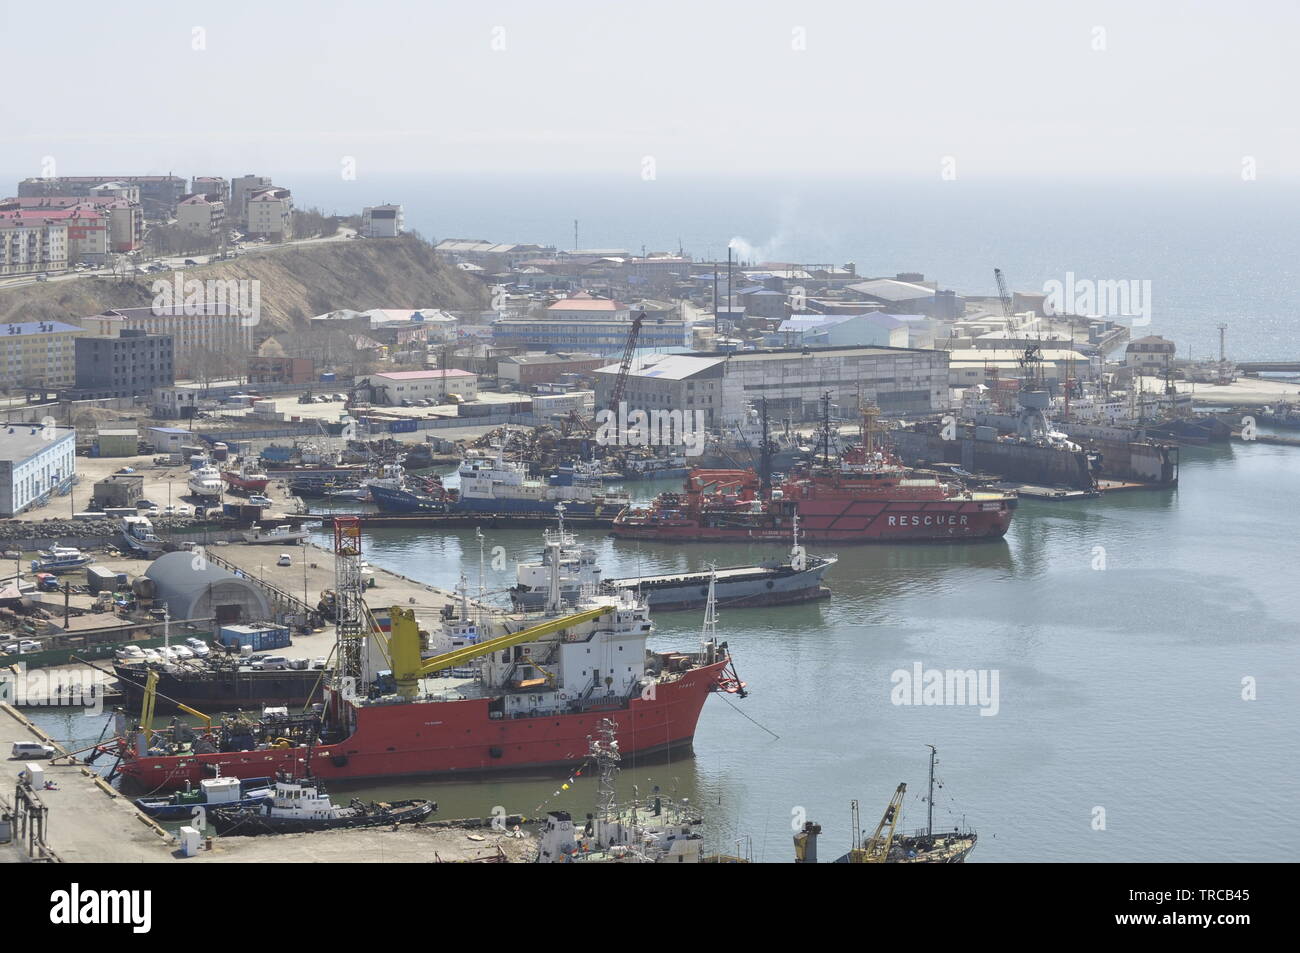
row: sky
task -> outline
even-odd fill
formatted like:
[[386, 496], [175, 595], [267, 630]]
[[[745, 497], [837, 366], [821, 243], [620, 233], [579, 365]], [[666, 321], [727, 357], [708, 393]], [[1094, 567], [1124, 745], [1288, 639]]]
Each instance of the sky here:
[[9, 82], [33, 83], [28, 94], [0, 97], [0, 175], [235, 174], [558, 173], [651, 176], [873, 175], [918, 178], [1240, 178], [1245, 167], [1261, 180], [1300, 181], [1300, 135], [1294, 97], [1300, 86], [1300, 60], [1294, 53], [1300, 9], [1296, 2], [887, 2], [534, 2], [425, 3], [231, 0], [199, 10], [175, 3], [130, 2], [112, 7], [78, 0], [52, 7], [0, 0], [0, 28]]

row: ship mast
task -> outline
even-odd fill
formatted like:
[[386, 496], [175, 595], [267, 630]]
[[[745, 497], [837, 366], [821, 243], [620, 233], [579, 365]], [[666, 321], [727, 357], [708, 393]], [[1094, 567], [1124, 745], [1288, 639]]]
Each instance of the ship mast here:
[[701, 640], [703, 645], [708, 645], [716, 641], [716, 628], [717, 620], [715, 586], [716, 582], [716, 564], [710, 564], [710, 575], [705, 615]]
[[772, 466], [771, 444], [769, 434], [769, 421], [766, 396], [760, 399], [761, 434], [760, 455], [760, 497], [765, 500], [770, 498], [772, 486], [771, 476]]
[[937, 750], [934, 745], [928, 745], [931, 751], [929, 775], [929, 787], [927, 801], [927, 839], [933, 836], [934, 781]]

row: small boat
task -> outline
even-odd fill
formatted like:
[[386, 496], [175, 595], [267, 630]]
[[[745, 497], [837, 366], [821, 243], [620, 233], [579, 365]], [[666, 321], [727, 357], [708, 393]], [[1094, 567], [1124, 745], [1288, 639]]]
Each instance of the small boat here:
[[31, 568], [33, 572], [45, 572], [57, 574], [71, 572], [84, 567], [92, 562], [93, 557], [83, 554], [78, 548], [54, 546], [49, 551], [38, 551], [38, 559], [31, 560]]
[[192, 495], [199, 497], [219, 497], [222, 492], [223, 483], [220, 472], [215, 466], [201, 466], [191, 472], [187, 483]]
[[155, 557], [164, 551], [164, 541], [156, 535], [152, 522], [145, 515], [124, 516], [121, 521], [122, 540], [127, 549], [135, 554], [150, 557]]
[[173, 793], [168, 797], [141, 797], [134, 800], [135, 805], [148, 816], [162, 820], [191, 819], [195, 807], [200, 806], [205, 808], [217, 805], [229, 808], [255, 807], [272, 797], [272, 778], [257, 778], [241, 780], [236, 777], [218, 777], [201, 780], [198, 791], [187, 783], [185, 789]]
[[372, 803], [367, 806], [355, 798], [346, 808], [335, 805], [316, 779], [294, 780], [282, 776], [276, 780], [270, 797], [253, 806], [215, 808], [208, 811], [208, 818], [219, 834], [228, 836], [310, 832], [336, 829], [387, 826], [422, 821], [436, 810], [437, 803], [422, 799]]
[[308, 537], [309, 531], [302, 529], [295, 529], [289, 525], [286, 524], [267, 529], [254, 529], [244, 533], [244, 541], [249, 544], [262, 544], [266, 545], [296, 543], [300, 542]]

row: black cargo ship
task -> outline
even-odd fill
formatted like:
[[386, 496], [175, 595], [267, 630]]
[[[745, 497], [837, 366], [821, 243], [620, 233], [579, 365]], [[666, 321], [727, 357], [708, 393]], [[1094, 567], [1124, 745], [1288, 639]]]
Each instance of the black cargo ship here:
[[[216, 711], [273, 706], [300, 707], [311, 701], [320, 701], [323, 671], [316, 669], [258, 671], [218, 661], [200, 665], [172, 665], [158, 669], [156, 710], [175, 711], [177, 702], [202, 711]], [[114, 671], [120, 683], [126, 704], [131, 708], [138, 708], [143, 698], [148, 669], [145, 665], [114, 664]]]

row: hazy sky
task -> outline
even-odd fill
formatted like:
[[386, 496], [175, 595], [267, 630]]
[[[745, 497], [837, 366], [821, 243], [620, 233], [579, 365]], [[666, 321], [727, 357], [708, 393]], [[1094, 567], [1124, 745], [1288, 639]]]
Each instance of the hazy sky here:
[[230, 0], [201, 11], [170, 2], [108, 5], [77, 0], [55, 6], [0, 0], [8, 90], [0, 102], [0, 171], [39, 175], [50, 156], [55, 174], [174, 172], [184, 175], [295, 171], [330, 174], [351, 156], [358, 173], [416, 171], [596, 171], [640, 177], [650, 156], [655, 175], [853, 173], [940, 177], [947, 156], [958, 178], [1079, 175], [1239, 177], [1244, 157], [1254, 157], [1259, 179], [1300, 178], [1298, 2], [892, 2], [888, 3], [682, 2], [363, 3]]

